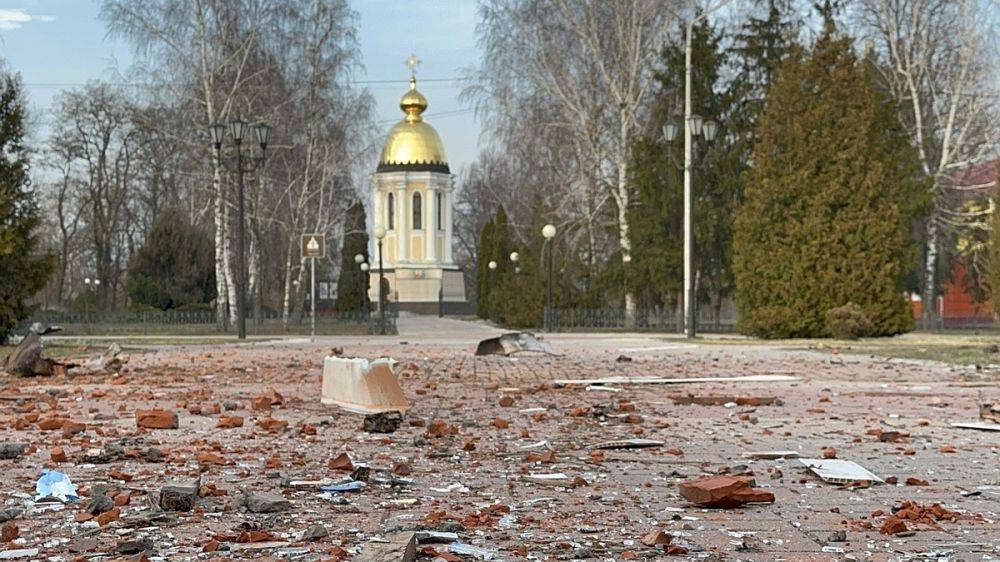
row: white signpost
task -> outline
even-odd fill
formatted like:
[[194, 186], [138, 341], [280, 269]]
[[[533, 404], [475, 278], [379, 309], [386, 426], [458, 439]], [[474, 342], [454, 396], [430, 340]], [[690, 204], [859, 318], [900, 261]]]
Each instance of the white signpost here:
[[311, 282], [310, 286], [311, 320], [311, 334], [310, 341], [315, 342], [316, 312], [316, 292], [315, 269], [316, 259], [325, 257], [325, 239], [322, 234], [302, 234], [300, 241], [301, 254], [302, 258], [309, 258], [311, 262]]

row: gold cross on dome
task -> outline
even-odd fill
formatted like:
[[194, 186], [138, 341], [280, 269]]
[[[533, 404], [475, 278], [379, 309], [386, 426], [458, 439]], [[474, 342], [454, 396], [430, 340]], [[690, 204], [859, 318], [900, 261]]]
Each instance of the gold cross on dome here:
[[411, 54], [405, 61], [406, 66], [410, 67], [411, 73], [411, 77], [415, 77], [416, 72], [417, 68], [422, 62], [415, 54]]

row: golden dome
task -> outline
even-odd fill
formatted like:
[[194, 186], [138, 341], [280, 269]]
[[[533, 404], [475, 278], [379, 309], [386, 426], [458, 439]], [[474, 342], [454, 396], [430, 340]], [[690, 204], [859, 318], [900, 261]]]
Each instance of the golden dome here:
[[438, 171], [449, 173], [444, 147], [439, 135], [433, 127], [423, 121], [421, 115], [428, 106], [427, 100], [416, 88], [415, 78], [411, 78], [409, 91], [404, 94], [400, 101], [400, 107], [406, 116], [390, 130], [381, 154], [377, 171]]

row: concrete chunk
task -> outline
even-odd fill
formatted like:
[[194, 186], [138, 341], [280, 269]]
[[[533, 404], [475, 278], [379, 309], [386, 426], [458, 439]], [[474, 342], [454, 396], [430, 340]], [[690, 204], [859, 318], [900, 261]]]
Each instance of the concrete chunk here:
[[368, 542], [357, 558], [357, 562], [413, 562], [416, 557], [416, 535], [412, 532], [402, 532], [386, 535], [387, 542]]

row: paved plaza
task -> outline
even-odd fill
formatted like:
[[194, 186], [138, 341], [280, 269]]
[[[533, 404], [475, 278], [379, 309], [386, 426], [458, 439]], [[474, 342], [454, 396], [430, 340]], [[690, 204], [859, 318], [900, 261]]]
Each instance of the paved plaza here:
[[[555, 334], [545, 338], [558, 355], [473, 356], [477, 341], [501, 332], [482, 323], [404, 315], [397, 336], [278, 340], [239, 345], [166, 347], [132, 354], [121, 375], [93, 373], [34, 379], [0, 378], [0, 444], [27, 443], [23, 453], [1, 462], [0, 502], [17, 537], [0, 547], [28, 558], [58, 560], [110, 558], [364, 560], [380, 539], [413, 530], [455, 532], [471, 553], [449, 550], [449, 541], [420, 543], [417, 560], [966, 560], [1000, 560], [1000, 433], [951, 427], [951, 421], [978, 421], [980, 402], [1000, 402], [1000, 378], [988, 370], [815, 351], [732, 338], [691, 343], [672, 336], [637, 334]], [[319, 404], [322, 359], [335, 351], [347, 356], [392, 357], [412, 408], [394, 434], [363, 433], [361, 417]], [[680, 496], [679, 483], [712, 474], [752, 475], [757, 486], [773, 493], [776, 501], [730, 509], [705, 509]], [[825, 483], [794, 459], [760, 460], [745, 453], [788, 450], [807, 458], [834, 458], [856, 462], [889, 483], [866, 486]], [[798, 379], [784, 382], [703, 382], [688, 384], [557, 385], [557, 379], [743, 377], [753, 375], [786, 375]], [[43, 467], [67, 474], [83, 496], [77, 503], [31, 503]], [[927, 509], [938, 503], [950, 515], [940, 520], [907, 521], [903, 533], [885, 534], [884, 523], [907, 500]], [[191, 511], [159, 511], [164, 485], [201, 479], [199, 497]], [[340, 453], [373, 470], [363, 490], [326, 493], [320, 488], [350, 476]], [[179, 414], [178, 429], [137, 429], [135, 411], [160, 408]], [[597, 444], [630, 438], [663, 441], [661, 447], [596, 449]], [[116, 507], [95, 516], [86, 510], [101, 491], [113, 497]], [[675, 555], [648, 541], [660, 529], [670, 535]], [[273, 504], [251, 512], [245, 497], [263, 493]]]

